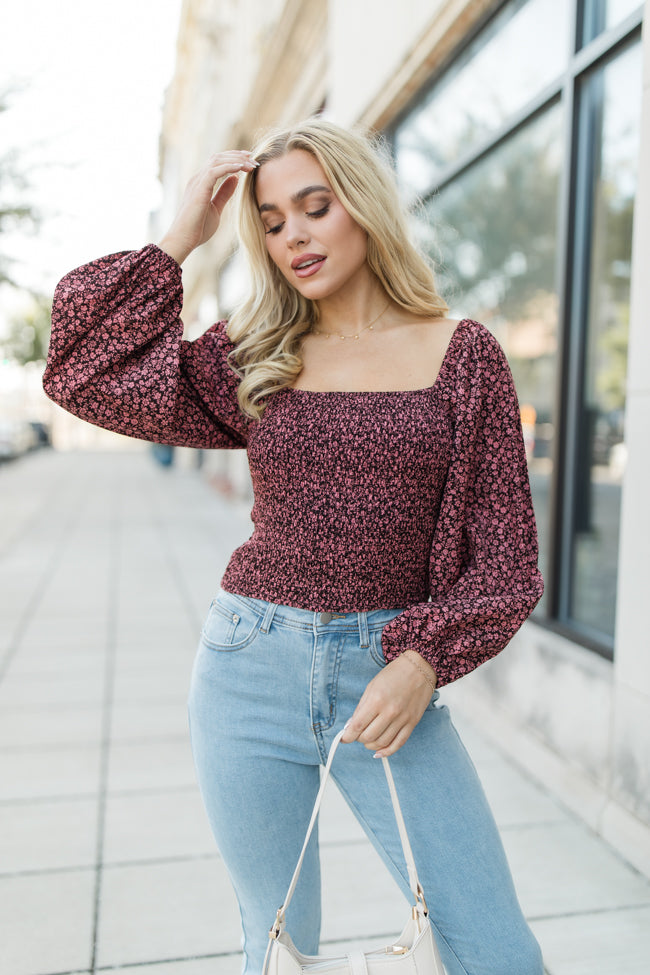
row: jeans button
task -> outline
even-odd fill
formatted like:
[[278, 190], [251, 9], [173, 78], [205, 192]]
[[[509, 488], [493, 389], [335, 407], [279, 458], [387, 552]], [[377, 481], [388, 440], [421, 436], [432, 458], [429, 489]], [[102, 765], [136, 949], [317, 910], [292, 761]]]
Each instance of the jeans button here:
[[320, 614], [320, 622], [324, 624], [328, 624], [332, 619], [334, 615], [330, 612], [324, 612]]

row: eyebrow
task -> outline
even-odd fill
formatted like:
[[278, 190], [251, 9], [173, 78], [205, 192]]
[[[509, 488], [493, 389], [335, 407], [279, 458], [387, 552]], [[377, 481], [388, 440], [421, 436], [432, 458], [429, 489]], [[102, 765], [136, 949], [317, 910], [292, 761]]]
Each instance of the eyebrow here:
[[[291, 198], [291, 202], [295, 204], [299, 203], [314, 192], [324, 192], [331, 193], [333, 192], [329, 187], [321, 185], [310, 185], [294, 193]], [[275, 204], [268, 203], [264, 203], [259, 206], [259, 214], [269, 211], [276, 211], [280, 208]]]

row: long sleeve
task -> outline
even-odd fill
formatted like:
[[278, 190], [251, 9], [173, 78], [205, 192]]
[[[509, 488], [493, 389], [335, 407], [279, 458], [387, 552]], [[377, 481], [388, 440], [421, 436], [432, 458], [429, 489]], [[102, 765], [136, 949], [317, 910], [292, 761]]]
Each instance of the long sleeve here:
[[103, 428], [149, 441], [197, 447], [245, 447], [250, 422], [237, 405], [237, 377], [226, 361], [232, 347], [221, 321], [194, 342], [183, 341], [181, 270], [176, 262], [153, 244], [141, 250], [110, 255], [72, 271], [56, 286], [52, 314], [52, 333], [43, 385], [47, 395], [68, 411]]
[[475, 336], [457, 365], [455, 402], [450, 403], [454, 416], [453, 450], [433, 539], [429, 564], [430, 600], [410, 607], [385, 626], [381, 638], [385, 659], [392, 660], [408, 647], [417, 651], [435, 667], [439, 687], [466, 674], [502, 650], [534, 608], [543, 592], [543, 581], [537, 568], [538, 546], [517, 399], [510, 371], [501, 347], [486, 329], [474, 323]]

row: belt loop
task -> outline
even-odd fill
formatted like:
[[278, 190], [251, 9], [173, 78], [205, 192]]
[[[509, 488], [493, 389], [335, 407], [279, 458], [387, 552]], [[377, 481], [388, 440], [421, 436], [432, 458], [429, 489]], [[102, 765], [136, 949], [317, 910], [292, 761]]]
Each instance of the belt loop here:
[[367, 617], [367, 611], [361, 611], [357, 613], [358, 617], [360, 644], [361, 648], [367, 648], [369, 645], [369, 633]]
[[262, 622], [260, 629], [261, 632], [266, 634], [270, 629], [278, 604], [268, 603]]

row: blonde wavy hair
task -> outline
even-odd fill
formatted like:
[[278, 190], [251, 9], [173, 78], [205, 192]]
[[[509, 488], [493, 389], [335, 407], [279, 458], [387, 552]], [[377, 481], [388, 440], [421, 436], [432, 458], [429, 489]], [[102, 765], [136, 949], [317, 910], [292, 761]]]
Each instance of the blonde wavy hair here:
[[[260, 165], [299, 149], [310, 153], [321, 166], [337, 198], [355, 221], [367, 233], [367, 262], [390, 298], [409, 312], [426, 317], [443, 317], [449, 309], [436, 290], [432, 268], [410, 240], [392, 172], [382, 156], [378, 141], [358, 132], [351, 132], [321, 118], [312, 118], [286, 129], [270, 131], [252, 150], [253, 157]], [[264, 227], [260, 218], [256, 196], [256, 169], [244, 176], [239, 187], [239, 236], [249, 263], [250, 287], [248, 295], [234, 312], [228, 326], [228, 335], [236, 346], [231, 355], [231, 362], [241, 379], [238, 390], [239, 407], [249, 416], [259, 419], [271, 394], [293, 384], [302, 367], [300, 348], [302, 336], [318, 321], [318, 303], [304, 297], [290, 284], [271, 259], [266, 248]]]

